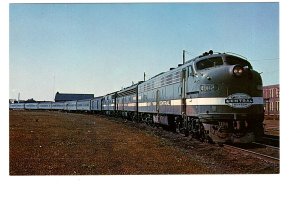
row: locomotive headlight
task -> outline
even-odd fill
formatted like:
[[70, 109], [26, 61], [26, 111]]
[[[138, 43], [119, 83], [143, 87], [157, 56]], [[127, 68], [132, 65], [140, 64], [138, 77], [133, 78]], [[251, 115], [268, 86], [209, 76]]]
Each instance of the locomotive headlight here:
[[237, 65], [236, 66], [235, 65], [233, 69], [233, 73], [235, 76], [239, 76], [238, 77], [242, 75], [244, 71], [244, 68], [241, 66]]

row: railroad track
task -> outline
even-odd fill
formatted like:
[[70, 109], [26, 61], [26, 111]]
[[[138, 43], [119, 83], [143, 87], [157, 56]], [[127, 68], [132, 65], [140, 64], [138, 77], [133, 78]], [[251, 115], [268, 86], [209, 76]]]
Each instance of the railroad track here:
[[[268, 143], [266, 144], [265, 140], [259, 140], [261, 141], [254, 142], [250, 144], [244, 144], [245, 148], [231, 145], [227, 144], [223, 144], [220, 146], [222, 146], [226, 149], [242, 152], [252, 156], [272, 163], [279, 164], [280, 160], [279, 157], [279, 145], [272, 145], [268, 145]], [[277, 157], [275, 157], [271, 155], [266, 155], [266, 154], [250, 150], [248, 149], [251, 149], [259, 151], [274, 151], [270, 154], [278, 154]], [[279, 144], [279, 136], [266, 135], [265, 134], [266, 138], [271, 138], [272, 141], [277, 141], [278, 143]], [[178, 140], [176, 139], [182, 140], [183, 137], [185, 141], [187, 138], [182, 136], [182, 138], [176, 134], [172, 133], [174, 136], [173, 140]], [[120, 121], [121, 120], [109, 118], [111, 120], [119, 123]], [[171, 131], [167, 130], [168, 131], [164, 130], [164, 131], [171, 133]], [[163, 130], [159, 130], [160, 134]]]
[[254, 144], [263, 146], [275, 149], [279, 150], [279, 147], [277, 146], [270, 145], [262, 143], [256, 142], [251, 142]]
[[274, 140], [279, 140], [280, 137], [275, 135], [272, 135], [264, 134], [263, 137], [266, 138]]
[[279, 147], [280, 142], [278, 141], [280, 141], [280, 137], [278, 136], [264, 134], [264, 135], [255, 142], [259, 143], [272, 146], [277, 147]]
[[[228, 144], [224, 144], [223, 146], [225, 149], [239, 151], [245, 153], [246, 153], [253, 156], [266, 161], [278, 164], [280, 160], [279, 158], [264, 154], [253, 151], [239, 147], [233, 146]], [[279, 148], [278, 149], [279, 151]]]

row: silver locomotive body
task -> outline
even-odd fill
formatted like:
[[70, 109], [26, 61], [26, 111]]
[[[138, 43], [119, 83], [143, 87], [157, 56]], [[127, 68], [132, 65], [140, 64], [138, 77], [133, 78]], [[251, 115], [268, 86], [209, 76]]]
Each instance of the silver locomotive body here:
[[201, 131], [192, 129], [192, 133], [205, 138], [209, 138], [216, 142], [228, 142], [226, 141], [246, 143], [254, 141], [255, 136], [258, 136], [263, 133], [263, 103], [262, 80], [260, 74], [253, 70], [251, 64], [243, 58], [225, 54], [216, 54], [207, 56], [202, 59], [194, 61], [194, 65], [195, 74], [190, 78], [188, 78], [188, 84], [193, 88], [189, 88], [187, 94], [191, 94], [186, 96], [186, 116], [193, 116], [192, 124], [199, 126]]
[[139, 111], [143, 120], [166, 125], [171, 126], [179, 132], [183, 132], [187, 135], [191, 134], [196, 137], [203, 140], [210, 140], [221, 143], [230, 141], [240, 143], [246, 143], [254, 141], [255, 135], [260, 135], [263, 131], [263, 109], [262, 82], [260, 74], [253, 70], [251, 64], [246, 60], [237, 56], [226, 54], [213, 54], [212, 52], [191, 60], [176, 68], [164, 73], [158, 75], [147, 81], [140, 84], [138, 89], [139, 107]]

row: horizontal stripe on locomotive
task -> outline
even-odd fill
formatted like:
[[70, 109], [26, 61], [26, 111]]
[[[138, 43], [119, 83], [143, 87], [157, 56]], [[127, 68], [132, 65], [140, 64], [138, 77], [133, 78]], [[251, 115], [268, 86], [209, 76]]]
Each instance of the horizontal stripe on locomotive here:
[[135, 103], [123, 103], [125, 104], [120, 103], [116, 105], [119, 107], [135, 107], [138, 105]]
[[[228, 105], [228, 103], [226, 103], [226, 99], [228, 98], [193, 98], [191, 99], [186, 99], [186, 105], [195, 105], [193, 106], [200, 105]], [[165, 105], [172, 106], [177, 106], [182, 105], [182, 101], [181, 99], [177, 99], [175, 100], [169, 100], [159, 101], [159, 105], [161, 106]], [[262, 105], [263, 103], [263, 97], [254, 97], [250, 98], [252, 99], [251, 105]], [[154, 106], [156, 106], [157, 102], [142, 102], [144, 103], [139, 103], [139, 107]]]
[[116, 105], [114, 104], [103, 104], [103, 107], [114, 107]]
[[[219, 98], [199, 98], [187, 99], [186, 101], [186, 105], [228, 105], [228, 103], [226, 101], [229, 99], [226, 97], [223, 97]], [[263, 97], [251, 97], [251, 101], [250, 104], [253, 105], [258, 105], [263, 104]]]

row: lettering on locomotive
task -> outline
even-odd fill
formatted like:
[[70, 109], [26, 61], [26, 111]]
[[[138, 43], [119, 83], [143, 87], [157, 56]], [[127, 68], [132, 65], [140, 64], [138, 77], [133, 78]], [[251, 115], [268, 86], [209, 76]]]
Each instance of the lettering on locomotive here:
[[231, 107], [236, 108], [246, 108], [250, 107], [253, 103], [253, 98], [246, 94], [242, 93], [237, 93], [229, 96], [225, 99], [225, 103]]
[[218, 85], [212, 84], [204, 84], [200, 85], [200, 91], [203, 92], [214, 91], [218, 90]]

